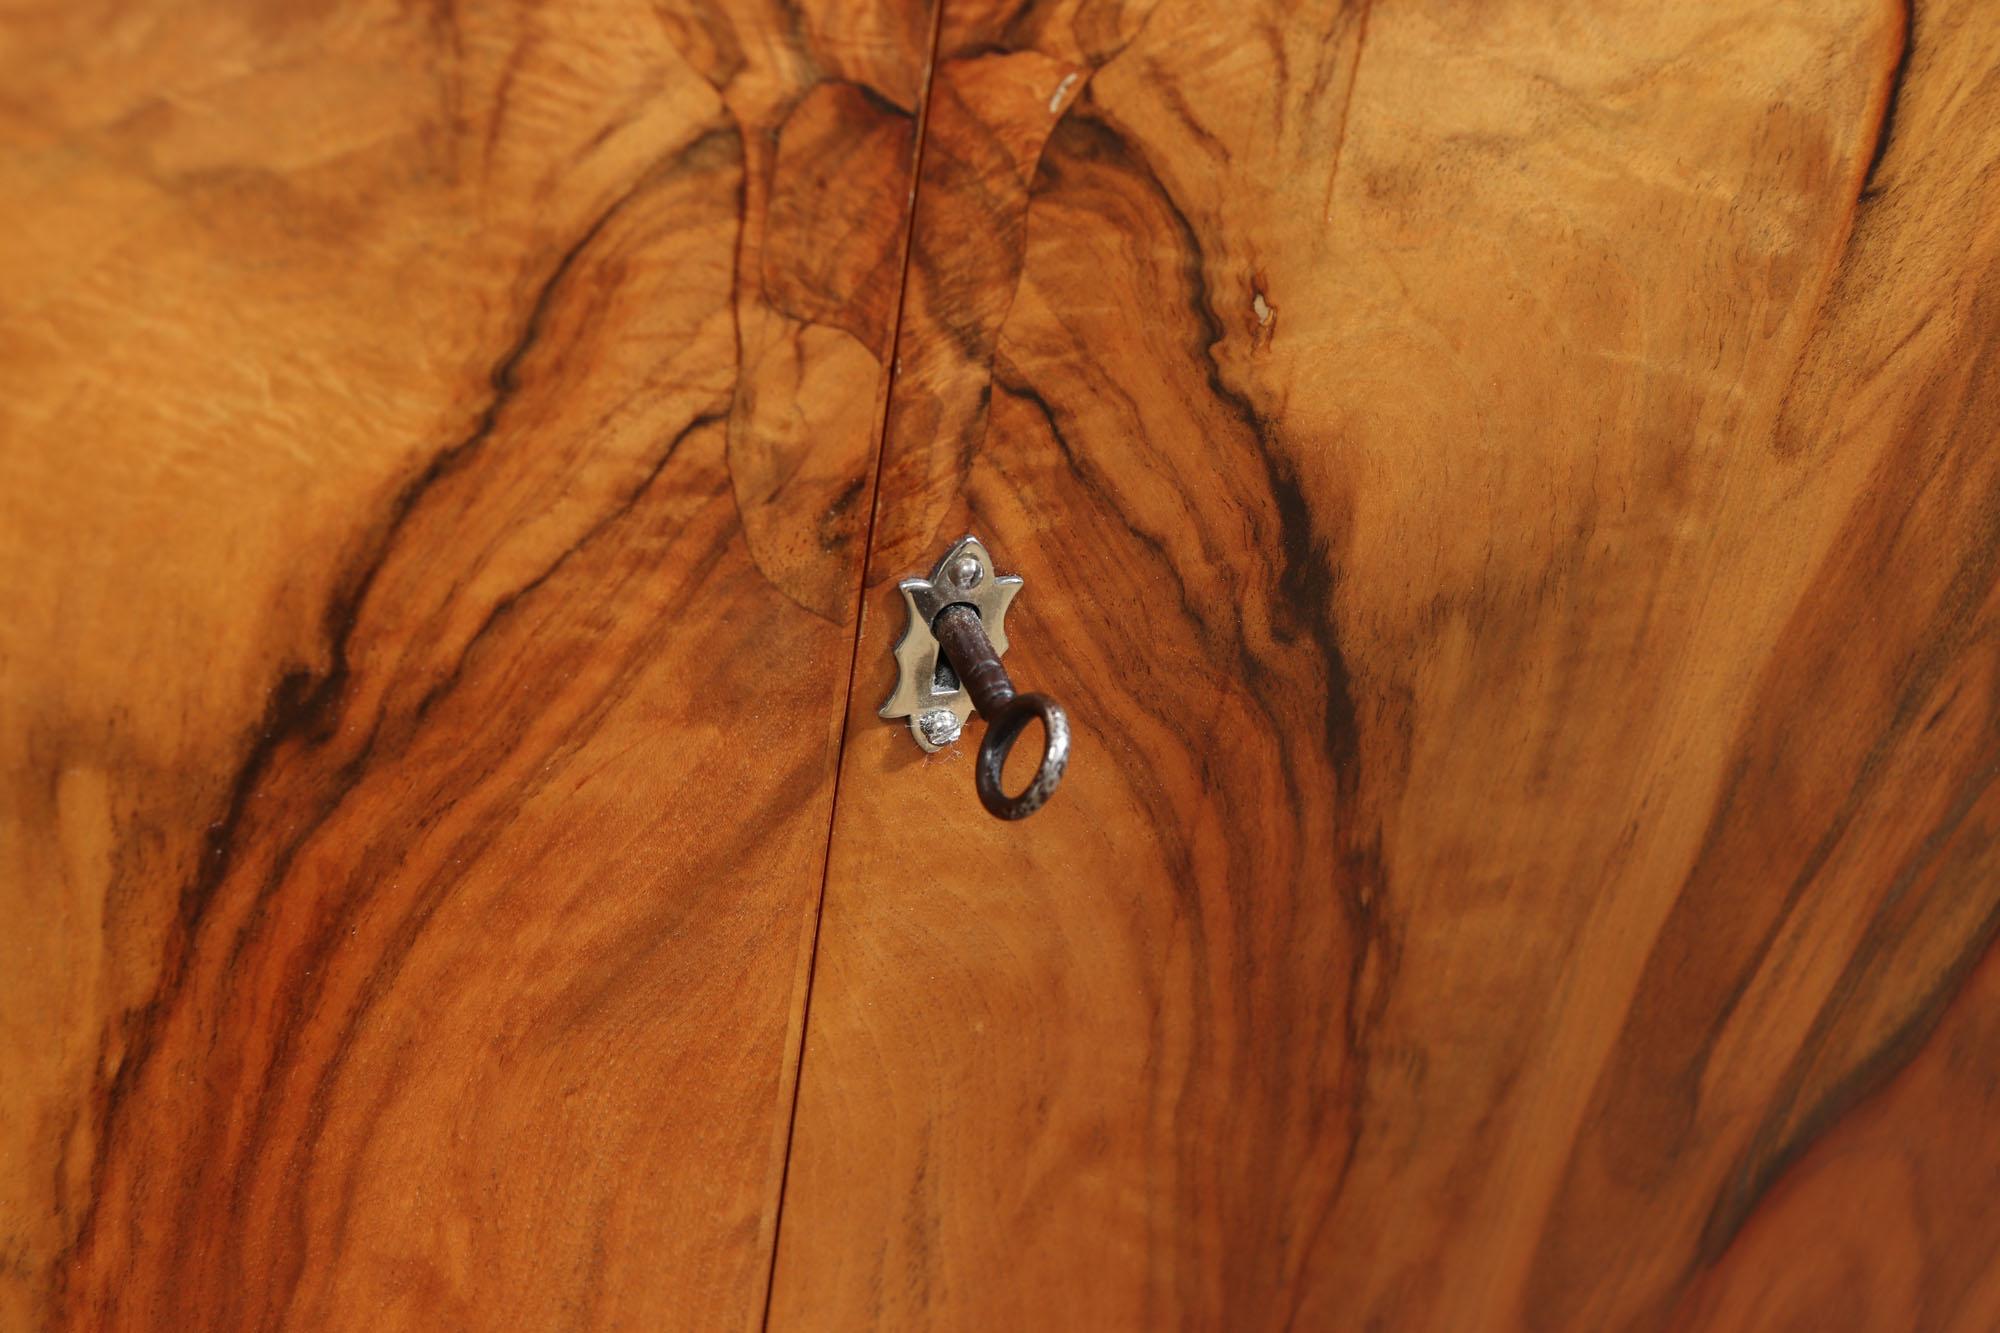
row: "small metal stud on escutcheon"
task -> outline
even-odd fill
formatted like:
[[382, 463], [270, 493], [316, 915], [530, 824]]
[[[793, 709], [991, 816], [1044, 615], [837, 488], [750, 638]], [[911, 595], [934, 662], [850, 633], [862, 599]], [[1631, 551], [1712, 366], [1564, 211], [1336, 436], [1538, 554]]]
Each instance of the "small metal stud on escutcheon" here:
[[[900, 669], [897, 687], [879, 713], [886, 719], [907, 718], [913, 738], [928, 753], [956, 741], [969, 715], [976, 710], [988, 723], [976, 764], [976, 786], [984, 808], [1001, 819], [1021, 819], [1039, 809], [1061, 781], [1069, 755], [1069, 727], [1062, 708], [1043, 694], [1017, 694], [999, 658], [1009, 647], [1003, 619], [1024, 581], [1017, 576], [998, 575], [982, 542], [968, 534], [951, 547], [927, 578], [907, 578], [898, 585], [911, 619], [894, 652]], [[1040, 717], [1046, 736], [1044, 754], [1033, 778], [1020, 794], [1009, 798], [1002, 789], [1002, 771], [1012, 745], [1029, 721]]]

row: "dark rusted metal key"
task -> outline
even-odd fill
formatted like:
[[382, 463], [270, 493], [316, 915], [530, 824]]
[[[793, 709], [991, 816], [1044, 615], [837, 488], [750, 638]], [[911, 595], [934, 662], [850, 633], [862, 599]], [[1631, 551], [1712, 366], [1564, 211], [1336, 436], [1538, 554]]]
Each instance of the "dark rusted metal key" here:
[[[1045, 694], [1017, 694], [974, 608], [961, 602], [946, 607], [933, 622], [932, 631], [964, 688], [970, 693], [974, 708], [988, 723], [976, 762], [976, 787], [984, 807], [998, 818], [1021, 819], [1039, 809], [1059, 784], [1068, 762], [1069, 728], [1063, 709]], [[1046, 735], [1044, 754], [1032, 780], [1018, 796], [1008, 797], [1002, 787], [1003, 767], [1013, 744], [1030, 720], [1041, 719]]]
[[[987, 720], [987, 730], [978, 753], [975, 774], [977, 791], [986, 810], [1003, 819], [1022, 819], [1042, 806], [1062, 779], [1070, 753], [1070, 730], [1064, 710], [1046, 695], [1016, 693], [1000, 658], [1007, 648], [1005, 614], [1022, 585], [1020, 577], [997, 575], [982, 543], [968, 534], [949, 550], [927, 578], [906, 578], [899, 584], [911, 621], [895, 651], [899, 667], [898, 687], [880, 711], [884, 718], [907, 718], [913, 737], [925, 751], [937, 751], [955, 741], [973, 710]], [[1007, 797], [1001, 783], [1010, 748], [1028, 723], [1039, 718], [1045, 734], [1044, 753], [1033, 778], [1019, 796]]]

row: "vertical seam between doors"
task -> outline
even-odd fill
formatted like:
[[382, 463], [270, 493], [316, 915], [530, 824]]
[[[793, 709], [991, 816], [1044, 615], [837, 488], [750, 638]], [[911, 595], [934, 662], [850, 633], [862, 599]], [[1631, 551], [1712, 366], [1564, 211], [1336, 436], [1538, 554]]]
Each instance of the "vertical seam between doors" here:
[[900, 357], [899, 353], [917, 222], [931, 99], [938, 57], [943, 11], [947, 0], [932, 0], [926, 54], [917, 102], [914, 144], [910, 159], [909, 202], [903, 236], [898, 288], [879, 400], [879, 422], [870, 465], [870, 500], [855, 593], [848, 677], [842, 699], [841, 725], [834, 764], [834, 787], [830, 803], [819, 891], [816, 897], [805, 968], [804, 991], [792, 1065], [792, 1084], [777, 1191], [760, 1328], [769, 1331], [800, 1097], [804, 1076], [804, 1061], [817, 968], [819, 940], [839, 807], [846, 746], [852, 720], [852, 702], [858, 672], [862, 627], [881, 493], [883, 462]]

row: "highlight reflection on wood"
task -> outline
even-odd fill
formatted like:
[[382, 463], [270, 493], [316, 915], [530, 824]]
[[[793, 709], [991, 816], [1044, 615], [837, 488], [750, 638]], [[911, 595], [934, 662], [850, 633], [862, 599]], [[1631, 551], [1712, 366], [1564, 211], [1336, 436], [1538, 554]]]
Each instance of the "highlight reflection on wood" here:
[[97, 3], [24, 9], [5, 19], [0, 347], [0, 1327], [744, 1327], [762, 1316], [813, 910], [818, 890], [930, 23], [921, 3], [598, 3], [462, 7]]
[[[2000, 1327], [1990, 1145], [2000, 1047], [1972, 992], [1930, 1040], [2000, 925], [1996, 608], [2000, 325], [2000, 10], [1968, 0], [1827, 4], [1482, 3], [951, 4], [943, 22], [776, 1274], [773, 1327], [1867, 1328]], [[1001, 827], [963, 796], [980, 730], [928, 761], [874, 718], [898, 624], [892, 583], [967, 528], [1025, 576], [1009, 669], [1069, 704], [1078, 734], [1065, 789], [1029, 826]]]

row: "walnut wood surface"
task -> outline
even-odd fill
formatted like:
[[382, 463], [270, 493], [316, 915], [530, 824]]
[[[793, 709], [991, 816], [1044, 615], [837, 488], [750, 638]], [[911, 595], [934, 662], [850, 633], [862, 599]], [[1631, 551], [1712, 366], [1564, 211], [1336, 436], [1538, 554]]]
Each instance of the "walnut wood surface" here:
[[916, 0], [775, 4], [117, 4], [17, 7], [0, 26], [0, 190], [10, 202], [0, 259], [0, 1203], [0, 1328], [744, 1327], [761, 1319], [895, 304], [931, 20]]
[[[773, 1327], [1991, 1328], [2000, 1325], [2000, 969], [1996, 969], [2000, 513], [2000, 13], [1978, 0], [1651, 3], [944, 0], [806, 5], [164, 6], [118, 1], [20, 11], [1, 24], [0, 182], [12, 204], [0, 279], [0, 1327], [739, 1327], [759, 1321], [777, 1232]], [[1078, 753], [1057, 800], [1022, 826], [979, 810], [967, 741], [930, 759], [876, 718], [901, 611], [889, 586], [970, 527], [1027, 578], [1008, 666], [1071, 706]], [[808, 966], [814, 977], [789, 1167], [786, 1141]], [[871, 461], [901, 305], [879, 488]], [[858, 679], [846, 690], [870, 506]]]
[[[772, 1327], [1989, 1328], [2000, 1326], [2000, 1238], [1992, 1224], [2000, 1039], [1992, 1020], [2000, 800], [2000, 526], [2000, 10], [1976, 0], [1546, 4], [1546, 0], [1002, 5], [946, 2], [775, 1275]], [[1029, 583], [1010, 622], [1014, 680], [1069, 704], [1077, 740], [1064, 790], [1028, 824], [998, 825], [971, 798], [978, 729], [930, 759], [874, 717], [901, 623], [891, 585], [969, 527]]]

